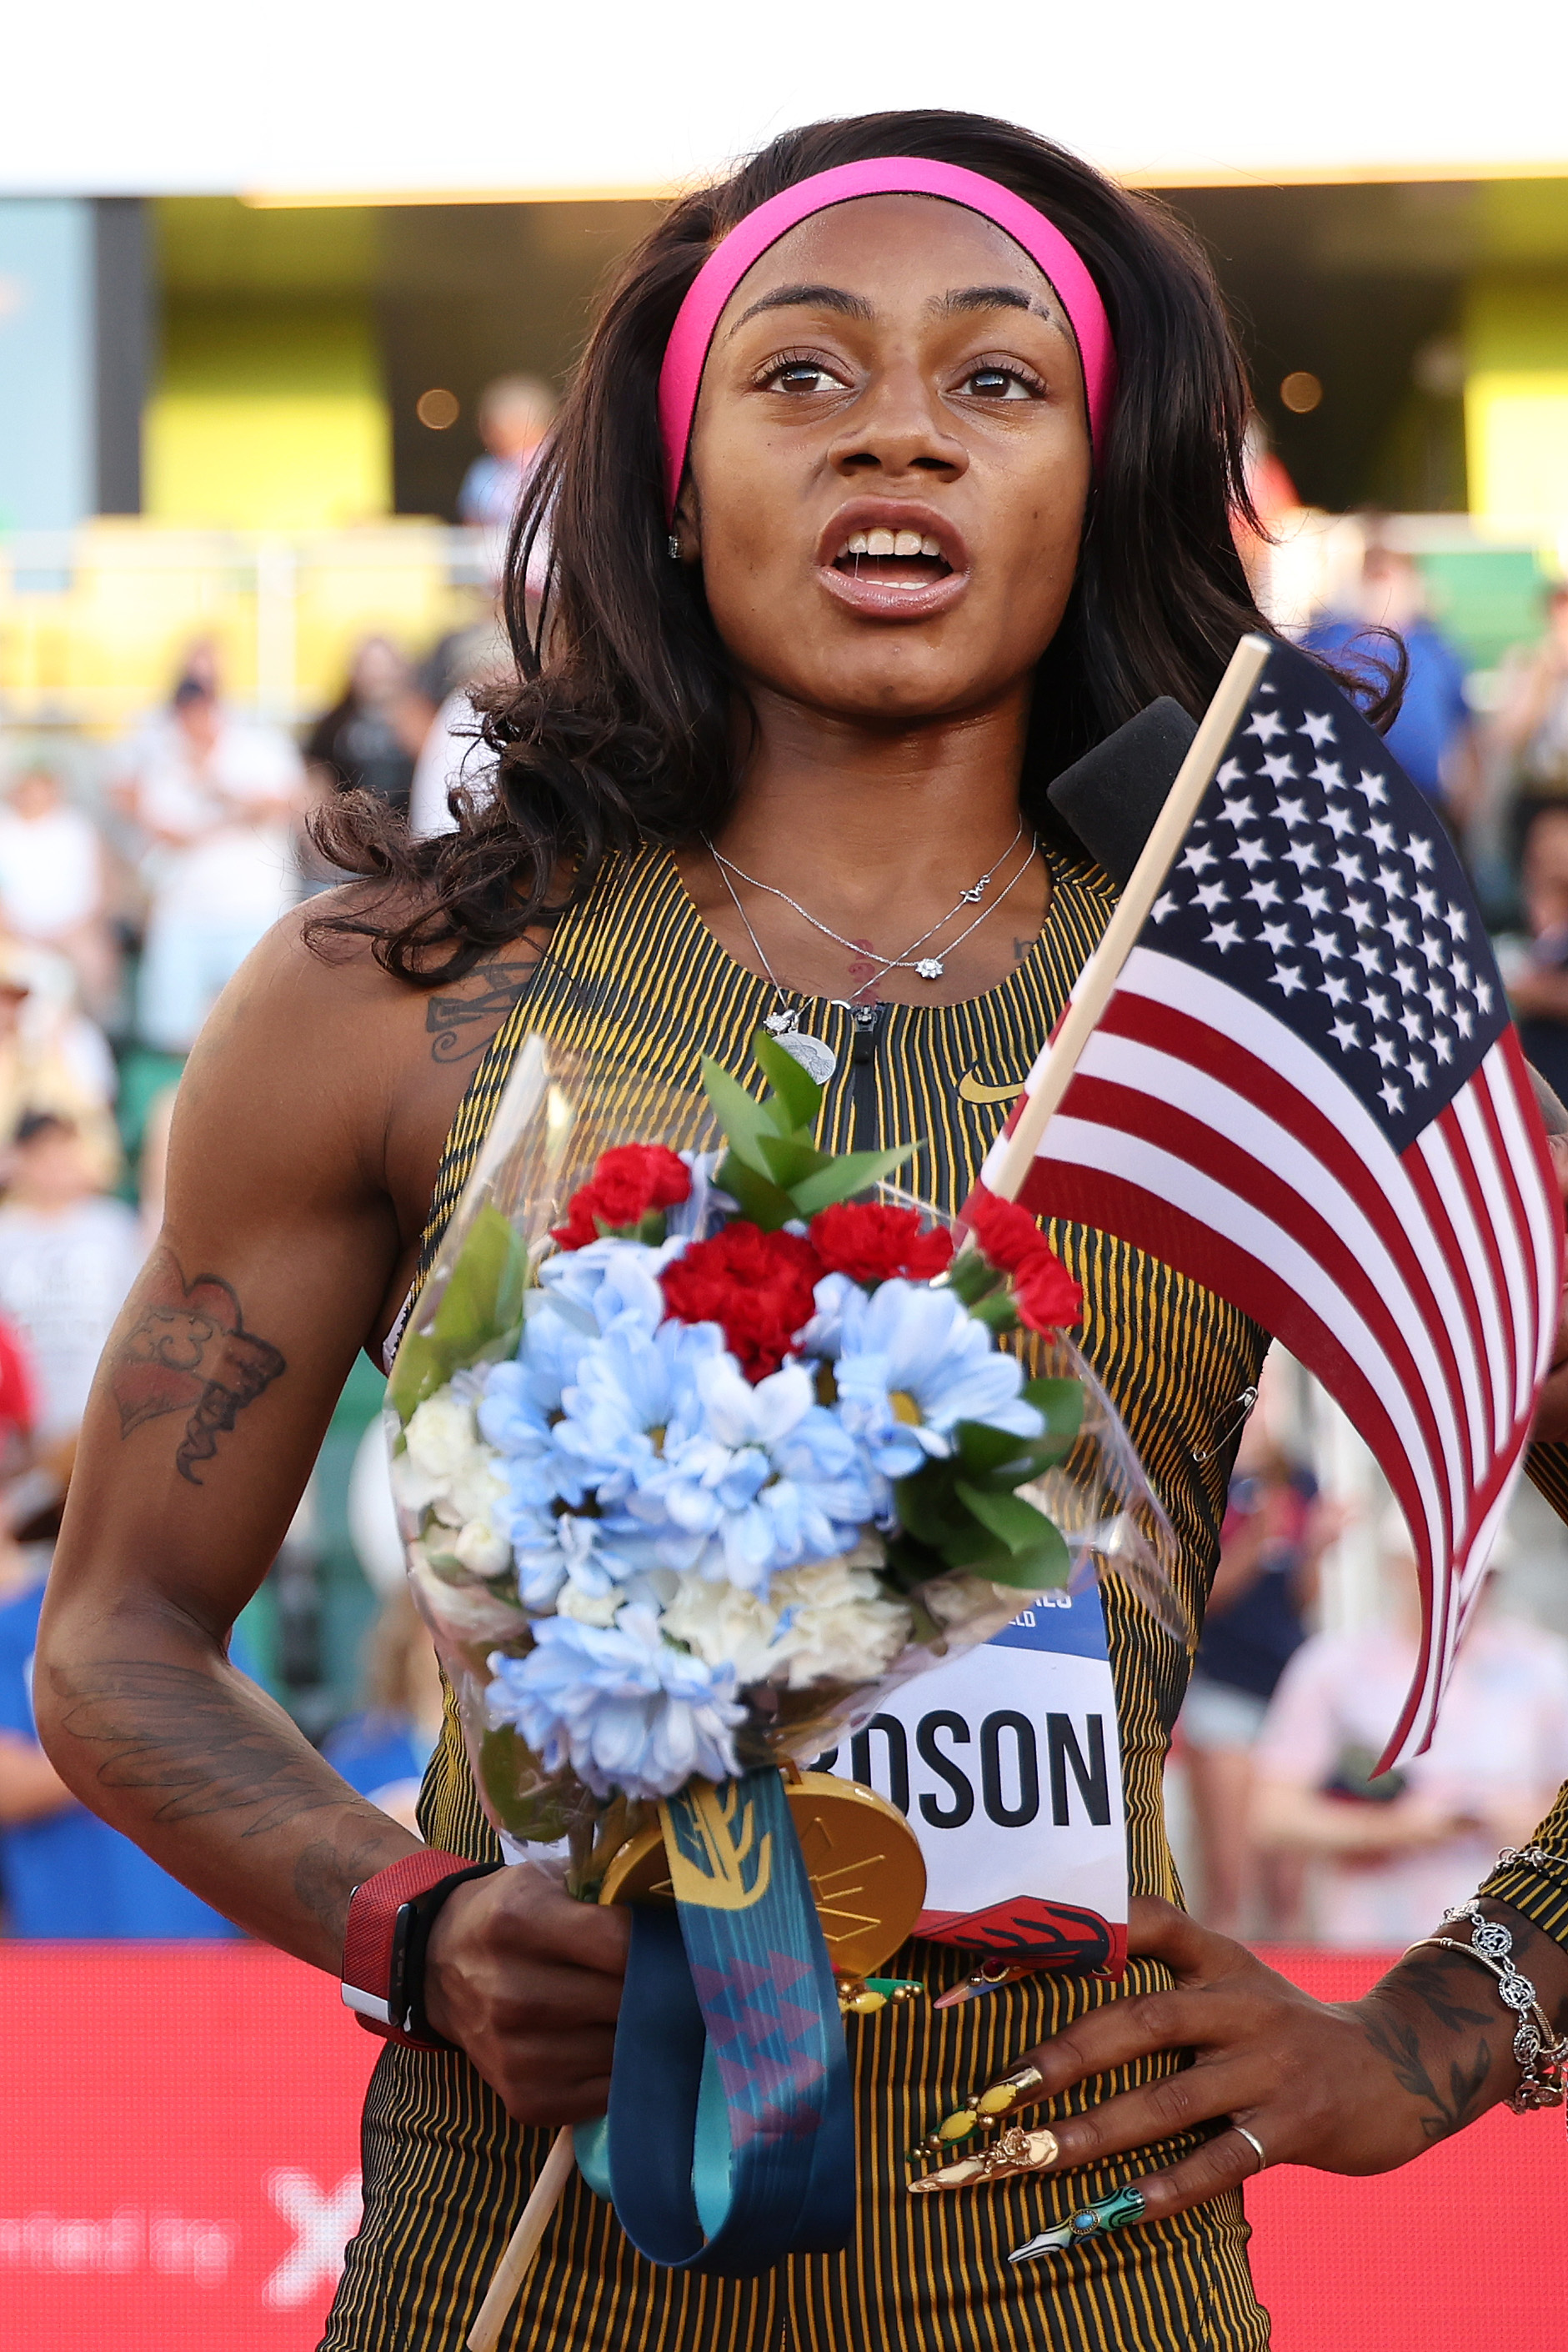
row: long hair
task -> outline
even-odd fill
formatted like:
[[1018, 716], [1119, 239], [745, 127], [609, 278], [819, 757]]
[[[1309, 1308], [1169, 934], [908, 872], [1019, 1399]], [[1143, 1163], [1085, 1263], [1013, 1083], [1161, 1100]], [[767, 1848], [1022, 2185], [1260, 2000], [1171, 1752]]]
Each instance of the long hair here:
[[[782, 135], [727, 180], [678, 201], [625, 262], [607, 296], [549, 446], [520, 503], [508, 550], [504, 608], [517, 674], [478, 698], [493, 771], [484, 792], [457, 793], [458, 831], [423, 843], [362, 793], [332, 803], [314, 820], [319, 845], [338, 866], [386, 886], [312, 928], [368, 937], [386, 969], [418, 987], [453, 982], [586, 894], [607, 856], [651, 841], [675, 845], [721, 826], [731, 801], [736, 687], [695, 568], [669, 561], [655, 393], [663, 352], [683, 297], [716, 241], [768, 196], [831, 167], [871, 157], [914, 155], [968, 167], [1003, 184], [1060, 226], [1082, 255], [1105, 302], [1119, 361], [1114, 415], [1091, 495], [1076, 580], [1066, 614], [1038, 667], [1021, 791], [1025, 815], [1046, 830], [1045, 784], [1064, 766], [1161, 694], [1201, 713], [1241, 633], [1269, 626], [1257, 609], [1232, 535], [1237, 518], [1255, 526], [1243, 472], [1246, 373], [1207, 259], [1192, 236], [1155, 199], [1124, 191], [1075, 156], [1011, 124], [962, 112], [915, 110], [822, 122]], [[543, 600], [526, 595], [529, 554], [547, 530], [550, 559]]]

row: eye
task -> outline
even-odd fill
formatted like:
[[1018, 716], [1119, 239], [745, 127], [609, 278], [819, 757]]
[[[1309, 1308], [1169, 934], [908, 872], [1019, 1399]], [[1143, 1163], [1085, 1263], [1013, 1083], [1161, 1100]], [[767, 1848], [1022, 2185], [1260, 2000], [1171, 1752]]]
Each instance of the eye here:
[[1013, 401], [1037, 399], [1043, 396], [1044, 387], [1038, 377], [1017, 362], [981, 362], [974, 363], [957, 388], [960, 393], [989, 401]]
[[803, 394], [844, 389], [842, 378], [820, 356], [809, 353], [780, 354], [766, 363], [755, 380], [760, 389], [794, 394]]

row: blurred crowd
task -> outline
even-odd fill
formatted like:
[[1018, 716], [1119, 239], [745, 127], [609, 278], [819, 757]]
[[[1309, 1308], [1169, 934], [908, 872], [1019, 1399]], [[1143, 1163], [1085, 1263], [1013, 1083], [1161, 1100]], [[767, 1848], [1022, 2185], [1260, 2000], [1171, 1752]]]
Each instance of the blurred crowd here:
[[[222, 1922], [68, 1798], [33, 1738], [29, 1675], [43, 1584], [94, 1363], [161, 1222], [164, 1157], [181, 1066], [217, 996], [280, 913], [339, 879], [309, 842], [309, 813], [346, 790], [367, 790], [426, 834], [452, 823], [446, 800], [474, 747], [474, 690], [505, 658], [494, 612], [434, 646], [410, 647], [371, 635], [353, 649], [337, 699], [297, 731], [236, 707], [212, 642], [189, 644], [162, 701], [116, 744], [0, 738], [0, 1926], [12, 1936], [226, 1935]], [[1495, 1607], [1479, 1621], [1433, 1748], [1400, 1774], [1374, 1770], [1414, 1657], [1413, 1573], [1396, 1522], [1381, 1531], [1385, 1606], [1356, 1632], [1322, 1631], [1319, 1568], [1345, 1528], [1310, 1458], [1258, 1419], [1242, 1442], [1206, 1633], [1177, 1734], [1176, 1767], [1194, 1906], [1217, 1927], [1254, 1936], [1381, 1946], [1414, 1937], [1474, 1884], [1498, 1845], [1524, 1833], [1568, 1772], [1568, 1646]], [[1511, 998], [1532, 1061], [1568, 1097], [1568, 585], [1548, 592], [1538, 635], [1509, 656], [1478, 710], [1461, 658], [1428, 614], [1418, 563], [1371, 534], [1351, 608], [1320, 614], [1306, 641], [1343, 667], [1374, 666], [1396, 630], [1409, 667], [1393, 750], [1443, 814], [1493, 913]], [[440, 1719], [440, 1689], [428, 1641], [403, 1592], [374, 1424], [361, 1463], [356, 1549], [379, 1602], [353, 1713], [296, 1710], [348, 1780], [406, 1819]], [[497, 581], [515, 503], [545, 447], [554, 401], [544, 384], [513, 377], [491, 387], [481, 413], [486, 448], [463, 486], [462, 517], [483, 534]], [[277, 1569], [284, 1619], [298, 1565], [287, 1551]]]

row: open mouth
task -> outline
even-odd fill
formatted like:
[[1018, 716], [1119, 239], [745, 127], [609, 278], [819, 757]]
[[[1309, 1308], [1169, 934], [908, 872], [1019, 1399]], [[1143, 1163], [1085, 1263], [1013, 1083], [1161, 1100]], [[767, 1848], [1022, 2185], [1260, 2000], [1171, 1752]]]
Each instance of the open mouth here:
[[832, 569], [857, 583], [886, 588], [912, 590], [925, 589], [952, 575], [953, 568], [935, 538], [913, 530], [879, 528], [852, 532], [833, 561]]

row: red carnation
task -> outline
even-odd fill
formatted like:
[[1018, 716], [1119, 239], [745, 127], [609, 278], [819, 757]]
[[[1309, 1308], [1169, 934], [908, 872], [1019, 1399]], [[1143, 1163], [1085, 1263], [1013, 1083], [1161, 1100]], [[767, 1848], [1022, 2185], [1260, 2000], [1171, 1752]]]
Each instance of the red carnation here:
[[552, 1236], [564, 1251], [585, 1247], [601, 1237], [601, 1231], [634, 1231], [646, 1214], [671, 1207], [690, 1197], [691, 1173], [676, 1153], [663, 1145], [629, 1145], [609, 1149], [597, 1160], [592, 1179], [570, 1197], [567, 1224], [552, 1230]]
[[1013, 1301], [1021, 1320], [1031, 1328], [1042, 1331], [1075, 1322], [1082, 1308], [1082, 1290], [1049, 1245], [1035, 1219], [1018, 1205], [977, 1184], [964, 1208], [964, 1217], [988, 1264], [1010, 1277]]
[[716, 1322], [723, 1328], [727, 1345], [753, 1384], [779, 1369], [797, 1336], [814, 1312], [814, 1287], [823, 1270], [816, 1250], [806, 1238], [781, 1232], [765, 1233], [749, 1222], [737, 1219], [710, 1239], [693, 1243], [662, 1275], [661, 1283], [668, 1313], [685, 1323]]
[[920, 1213], [914, 1209], [873, 1203], [845, 1203], [829, 1207], [813, 1218], [809, 1233], [826, 1272], [841, 1272], [862, 1285], [873, 1286], [894, 1276], [926, 1282], [945, 1270], [954, 1252], [951, 1235], [942, 1227], [923, 1233]]

